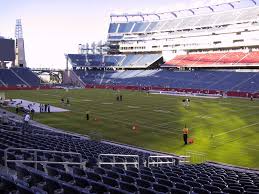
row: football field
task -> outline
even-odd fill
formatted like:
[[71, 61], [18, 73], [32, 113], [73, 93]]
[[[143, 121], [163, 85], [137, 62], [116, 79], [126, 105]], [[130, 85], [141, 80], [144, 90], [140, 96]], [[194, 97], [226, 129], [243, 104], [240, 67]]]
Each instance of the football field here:
[[[42, 123], [58, 128], [82, 134], [89, 134], [96, 133], [101, 134], [102, 138], [113, 141], [137, 146], [149, 149], [184, 155], [188, 151], [195, 151], [207, 154], [207, 159], [214, 161], [237, 165], [247, 167], [259, 168], [259, 101], [251, 101], [247, 99], [222, 99], [190, 98], [191, 102], [189, 107], [184, 107], [182, 101], [185, 97], [180, 97], [161, 95], [154, 95], [136, 91], [119, 91], [123, 98], [122, 101], [117, 101], [116, 96], [118, 92], [111, 90], [85, 89], [69, 90], [70, 91], [60, 90], [18, 91], [5, 91], [6, 97], [14, 99], [17, 98], [45, 104], [50, 104], [54, 106], [70, 110], [69, 112], [55, 113], [37, 113], [34, 119]], [[182, 137], [182, 128], [186, 125], [190, 131], [189, 137], [194, 139], [194, 143], [185, 146]], [[70, 99], [70, 106], [61, 103], [61, 98]], [[86, 120], [86, 112], [89, 112], [90, 120]]]

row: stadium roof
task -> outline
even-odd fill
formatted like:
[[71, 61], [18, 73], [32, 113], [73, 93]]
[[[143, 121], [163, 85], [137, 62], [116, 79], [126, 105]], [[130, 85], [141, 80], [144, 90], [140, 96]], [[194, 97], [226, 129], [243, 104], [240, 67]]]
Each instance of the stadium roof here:
[[[124, 17], [128, 20], [129, 17], [141, 17], [143, 20], [144, 21], [146, 16], [156, 16], [159, 20], [161, 19], [161, 15], [166, 14], [170, 14], [176, 18], [177, 18], [179, 13], [185, 11], [185, 12], [189, 12], [194, 15], [196, 15], [199, 9], [207, 9], [211, 11], [211, 12], [215, 12], [215, 7], [224, 6], [222, 5], [227, 5], [232, 8], [230, 9], [235, 9], [235, 3], [240, 3], [240, 0], [226, 0], [220, 2], [208, 4], [203, 6], [195, 7], [184, 9], [173, 10], [171, 11], [159, 12], [141, 13], [143, 12], [133, 13], [128, 13], [118, 14], [114, 13], [110, 14], [111, 22], [113, 18]], [[252, 5], [257, 5], [257, 2], [254, 0], [247, 0], [248, 2], [252, 2], [254, 4]]]

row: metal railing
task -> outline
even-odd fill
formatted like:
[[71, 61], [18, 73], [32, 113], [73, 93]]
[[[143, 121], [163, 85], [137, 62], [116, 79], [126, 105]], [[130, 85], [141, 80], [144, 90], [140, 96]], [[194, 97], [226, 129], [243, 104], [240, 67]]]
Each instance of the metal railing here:
[[[35, 168], [37, 169], [37, 164], [39, 163], [44, 165], [49, 164], [59, 164], [64, 165], [64, 166], [66, 170], [68, 169], [68, 165], [78, 165], [82, 168], [84, 169], [86, 165], [86, 161], [83, 161], [82, 155], [80, 153], [72, 152], [53, 151], [47, 150], [32, 149], [22, 148], [6, 148], [4, 151], [4, 164], [6, 168], [8, 163], [8, 162], [23, 163], [33, 163]], [[45, 160], [47, 161], [37, 160], [39, 151], [40, 152], [43, 153], [48, 153], [52, 154], [56, 153], [64, 155], [68, 154], [70, 155], [74, 155], [79, 157], [79, 162], [59, 162], [51, 161]], [[10, 152], [11, 151], [19, 151], [23, 152], [27, 151], [29, 152], [33, 152], [33, 160], [18, 160], [8, 159], [8, 152]]]
[[177, 164], [183, 164], [190, 163], [190, 156], [188, 155], [183, 155], [179, 156], [179, 163]]
[[207, 158], [207, 154], [201, 152], [193, 151], [186, 151], [186, 156], [190, 157], [189, 158], [190, 163], [202, 163], [206, 162]]
[[[101, 165], [110, 165], [115, 166], [116, 164], [119, 165], [123, 165], [126, 170], [127, 170], [127, 165], [133, 165], [137, 168], [139, 168], [139, 156], [137, 155], [130, 155], [114, 154], [100, 154], [98, 157], [98, 166], [101, 167]], [[102, 161], [105, 158], [110, 158], [113, 160], [111, 161], [106, 161], [108, 162]], [[120, 158], [121, 159], [125, 159], [125, 161], [116, 161]], [[127, 161], [127, 158], [130, 158], [134, 161]]]
[[148, 159], [148, 167], [153, 166], [159, 166], [167, 164], [168, 165], [175, 165], [176, 163], [176, 158], [174, 156], [166, 155], [160, 155], [158, 156], [149, 156]]

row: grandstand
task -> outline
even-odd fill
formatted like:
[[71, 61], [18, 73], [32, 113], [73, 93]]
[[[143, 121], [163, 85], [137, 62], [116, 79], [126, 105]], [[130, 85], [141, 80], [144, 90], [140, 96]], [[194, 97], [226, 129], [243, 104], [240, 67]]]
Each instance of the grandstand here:
[[[259, 56], [258, 47], [259, 43], [257, 38], [258, 30], [258, 7], [256, 1], [231, 1], [220, 4], [184, 10], [178, 10], [169, 12], [157, 13], [117, 14], [111, 14], [111, 22], [108, 31], [108, 36], [106, 45], [109, 49], [96, 55], [96, 49], [93, 47], [93, 54], [83, 51], [79, 54], [68, 54], [67, 56], [74, 71], [86, 85], [113, 86], [139, 86], [178, 89], [206, 90], [222, 92], [239, 92], [250, 93], [245, 96], [257, 95], [258, 89], [258, 73]], [[99, 73], [95, 73], [97, 68]]]

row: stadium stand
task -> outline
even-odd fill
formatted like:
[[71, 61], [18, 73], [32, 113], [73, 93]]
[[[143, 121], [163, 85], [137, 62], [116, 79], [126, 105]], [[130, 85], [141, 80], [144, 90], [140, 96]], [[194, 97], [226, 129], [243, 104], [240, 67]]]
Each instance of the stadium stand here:
[[68, 57], [74, 67], [124, 67], [129, 68], [133, 67], [138, 68], [146, 68], [151, 65], [155, 62], [159, 60], [161, 58], [161, 54], [137, 54], [117, 55], [110, 55], [90, 54], [85, 55], [83, 54], [69, 54]]
[[202, 89], [213, 90], [232, 91], [255, 92], [259, 91], [258, 81], [259, 77], [258, 73], [247, 72], [219, 71], [195, 71], [191, 72], [183, 71], [184, 72], [179, 71], [163, 70], [132, 70], [110, 71], [86, 71], [74, 70], [86, 84], [105, 85], [110, 85], [117, 86], [115, 85], [136, 86], [156, 87], [169, 88], [181, 88]]
[[39, 86], [41, 81], [40, 80], [38, 76], [33, 73], [30, 69], [26, 68], [12, 68], [13, 71], [27, 83], [31, 86]]
[[18, 77], [17, 76], [14, 72], [9, 69], [0, 69], [0, 75], [1, 81], [5, 84], [3, 85], [10, 86], [15, 86], [20, 85], [20, 86], [24, 85], [25, 87], [26, 83]]
[[236, 52], [210, 53], [194, 54], [182, 55], [178, 55], [171, 60], [167, 62], [166, 62], [164, 66], [169, 65], [175, 66], [178, 67], [223, 67], [230, 67], [234, 65], [236, 66], [240, 65], [245, 66], [250, 66], [257, 65], [259, 62], [259, 52], [257, 51], [253, 51], [255, 52], [250, 52], [246, 53], [242, 52]]
[[[210, 14], [197, 15], [186, 17], [175, 18], [170, 20], [165, 20], [149, 22], [144, 21], [141, 26], [141, 22], [115, 23], [111, 23], [109, 29], [109, 33], [129, 33], [133, 32], [137, 33], [142, 32], [171, 31], [188, 29], [193, 26], [201, 28], [202, 27], [212, 26], [227, 25], [234, 23], [232, 22], [239, 23], [253, 21], [256, 19], [259, 7], [255, 6], [256, 7], [251, 7], [243, 9], [239, 9], [217, 12]], [[120, 30], [116, 31], [116, 30], [118, 25]], [[133, 25], [135, 27], [132, 29]]]
[[[145, 162], [152, 152], [118, 145], [109, 143], [93, 141], [77, 135], [67, 134], [33, 125], [24, 130], [19, 123], [12, 121], [9, 125], [1, 125], [0, 152], [1, 156], [0, 181], [1, 179], [0, 192], [25, 193], [84, 193], [182, 193], [188, 194], [195, 193], [258, 193], [259, 189], [259, 174], [255, 171], [244, 169], [239, 169], [212, 163], [196, 164], [181, 164], [175, 165], [169, 164], [157, 166], [146, 166]], [[99, 166], [98, 155], [102, 153], [129, 154], [137, 155], [141, 158], [139, 167], [129, 166], [126, 168], [117, 164]], [[83, 167], [79, 161], [85, 161]], [[80, 156], [73, 153], [82, 154]], [[106, 161], [110, 161], [107, 156]], [[35, 156], [35, 150], [38, 150]]]
[[16, 86], [23, 87], [35, 87], [39, 86], [41, 82], [39, 77], [33, 73], [30, 69], [26, 68], [11, 68], [9, 69], [4, 68], [0, 69], [0, 82], [2, 86], [9, 87], [18, 87]]

